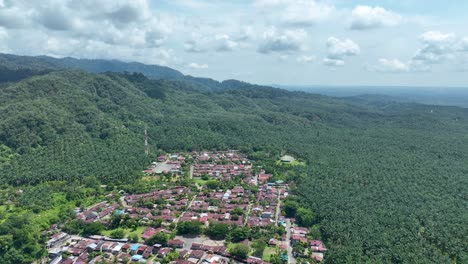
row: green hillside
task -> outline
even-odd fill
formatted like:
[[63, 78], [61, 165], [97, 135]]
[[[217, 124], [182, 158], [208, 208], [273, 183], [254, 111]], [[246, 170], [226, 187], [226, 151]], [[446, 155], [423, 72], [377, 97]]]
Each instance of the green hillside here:
[[103, 183], [127, 183], [140, 176], [142, 169], [151, 161], [143, 153], [143, 130], [147, 125], [151, 155], [155, 155], [155, 148], [171, 151], [234, 148], [244, 150], [252, 156], [268, 153], [279, 156], [280, 152], [285, 151], [305, 161], [308, 166], [295, 168], [285, 177], [296, 182], [301, 201], [315, 211], [315, 221], [328, 248], [326, 263], [468, 263], [468, 161], [468, 111], [460, 108], [375, 101], [339, 99], [248, 84], [236, 81], [218, 82], [190, 77], [174, 80], [149, 80], [141, 74], [123, 74], [115, 73], [95, 74], [71, 70], [55, 71], [44, 72], [25, 79], [0, 85], [0, 182], [12, 186], [24, 186], [52, 180], [72, 181], [95, 175]]

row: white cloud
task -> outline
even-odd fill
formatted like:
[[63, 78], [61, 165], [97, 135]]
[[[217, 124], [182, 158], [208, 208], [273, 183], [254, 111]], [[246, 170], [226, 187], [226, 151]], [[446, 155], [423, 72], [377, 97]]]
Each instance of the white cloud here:
[[226, 34], [217, 34], [214, 36], [203, 36], [197, 33], [193, 33], [191, 38], [184, 43], [184, 48], [186, 52], [195, 53], [200, 53], [212, 51], [221, 52], [229, 52], [234, 50], [237, 48], [244, 46], [242, 41], [238, 41], [233, 39], [230, 35]]
[[376, 28], [386, 26], [394, 26], [400, 24], [402, 20], [401, 16], [393, 12], [387, 10], [381, 7], [377, 7], [365, 6], [361, 5], [353, 9], [351, 16], [351, 21], [350, 28], [354, 30], [363, 30]]
[[382, 72], [392, 72], [394, 73], [399, 72], [407, 72], [410, 70], [408, 64], [404, 63], [397, 59], [390, 59], [383, 58], [379, 59], [378, 64], [376, 68], [377, 71]]
[[208, 65], [206, 64], [201, 64], [193, 62], [189, 64], [188, 63], [188, 67], [194, 69], [207, 69], [208, 67]]
[[340, 59], [334, 59], [328, 58], [324, 58], [323, 60], [323, 64], [327, 66], [336, 67], [340, 67], [345, 65], [345, 64], [344, 60]]
[[327, 57], [323, 61], [324, 64], [328, 66], [344, 66], [345, 62], [345, 57], [354, 56], [360, 54], [360, 48], [358, 44], [351, 40], [347, 39], [341, 40], [335, 37], [329, 37], [326, 44], [327, 48]]
[[424, 64], [438, 64], [443, 62], [449, 59], [453, 58], [455, 49], [456, 40], [457, 38], [455, 34], [451, 33], [444, 33], [437, 31], [428, 31], [421, 35], [420, 38], [424, 45], [422, 48], [418, 49], [412, 59], [414, 61], [418, 61]]
[[289, 1], [290, 4], [288, 5], [281, 18], [283, 22], [288, 25], [304, 27], [313, 25], [328, 18], [334, 10], [333, 6], [325, 4], [324, 3], [311, 0], [306, 1], [296, 1], [297, 3], [290, 3], [294, 1]]
[[201, 41], [194, 39], [189, 39], [191, 40], [187, 40], [184, 44], [184, 48], [186, 52], [196, 53], [205, 52], [209, 50], [203, 45]]
[[314, 58], [316, 57], [312, 56], [302, 55], [304, 56], [300, 56], [296, 58], [296, 62], [304, 64], [313, 62], [316, 59]]
[[279, 20], [281, 24], [289, 26], [305, 27], [317, 24], [318, 22], [323, 21], [330, 17], [335, 10], [334, 6], [325, 2], [316, 0], [258, 0], [254, 2], [254, 6], [265, 12], [266, 15], [275, 14], [270, 17], [275, 20]]
[[428, 31], [418, 36], [423, 46], [417, 49], [413, 57], [406, 63], [396, 59], [380, 59], [378, 65], [370, 69], [382, 72], [426, 72], [431, 70], [435, 65], [442, 64], [446, 62], [450, 62], [453, 64], [460, 64], [460, 57], [463, 57], [462, 53], [468, 52], [468, 39], [464, 38], [459, 38], [455, 33], [446, 33], [438, 31]]
[[220, 34], [222, 35], [217, 35], [216, 34], [215, 39], [218, 43], [216, 45], [215, 50], [221, 52], [232, 51], [239, 46], [239, 43], [238, 43], [230, 38], [230, 36], [226, 34]]
[[454, 42], [457, 36], [453, 33], [443, 33], [439, 31], [428, 31], [421, 35], [420, 38], [424, 43], [429, 44], [449, 44]]
[[468, 52], [468, 37], [466, 37], [462, 39], [459, 43], [457, 49], [457, 51], [464, 52]]
[[307, 33], [304, 29], [291, 30], [287, 30], [280, 34], [275, 28], [271, 28], [264, 32], [259, 46], [258, 48], [258, 52], [266, 54], [274, 52], [284, 53], [295, 52], [299, 51], [304, 49], [304, 43], [307, 38]]

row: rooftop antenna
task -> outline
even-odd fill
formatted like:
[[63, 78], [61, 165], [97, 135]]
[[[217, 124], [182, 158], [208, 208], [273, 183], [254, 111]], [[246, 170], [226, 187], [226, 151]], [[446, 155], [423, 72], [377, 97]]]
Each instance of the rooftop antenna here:
[[144, 137], [144, 149], [145, 155], [149, 156], [148, 155], [149, 153], [148, 146], [148, 142], [147, 131], [147, 127], [145, 124]]

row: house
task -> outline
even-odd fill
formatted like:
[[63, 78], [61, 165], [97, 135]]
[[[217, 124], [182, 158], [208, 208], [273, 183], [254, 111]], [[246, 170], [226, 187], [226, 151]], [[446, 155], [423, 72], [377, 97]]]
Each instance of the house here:
[[167, 248], [162, 248], [159, 250], [158, 251], [157, 256], [161, 258], [164, 258], [167, 254], [171, 252], [172, 250], [173, 249], [169, 248], [165, 247]]
[[189, 251], [187, 250], [183, 250], [179, 252], [179, 256], [181, 259], [185, 259], [188, 255]]
[[311, 258], [315, 259], [317, 261], [321, 262], [323, 260], [324, 256], [324, 254], [323, 253], [313, 252], [311, 256]]
[[264, 261], [261, 259], [256, 257], [250, 256], [247, 259], [247, 263], [250, 264], [268, 264], [269, 262]]
[[147, 248], [147, 246], [145, 245], [140, 245], [137, 250], [137, 254], [143, 254], [144, 252]]
[[197, 243], [192, 243], [191, 249], [194, 250], [199, 250], [203, 249], [203, 244]]
[[130, 246], [130, 253], [132, 254], [136, 254], [138, 250], [138, 249], [140, 246], [140, 244], [134, 244]]
[[301, 242], [302, 243], [307, 243], [307, 238], [306, 238], [303, 236], [295, 234], [294, 233], [291, 237], [291, 240], [293, 244]]
[[194, 250], [190, 253], [189, 257], [190, 255], [190, 258], [200, 259], [204, 256], [205, 252], [201, 250]]
[[179, 264], [193, 264], [193, 263], [187, 260], [183, 259], [179, 259], [174, 263]]
[[117, 259], [120, 263], [123, 263], [125, 259], [129, 259], [131, 258], [130, 255], [126, 254], [128, 253], [121, 252], [123, 253], [118, 254]]
[[309, 229], [304, 227], [294, 227], [293, 229], [293, 233], [295, 234], [306, 235], [309, 233]]
[[258, 181], [263, 183], [268, 181], [272, 176], [273, 178], [273, 175], [271, 174], [264, 174], [262, 173], [258, 175]]
[[127, 253], [128, 253], [129, 247], [130, 249], [130, 244], [127, 243], [123, 245], [121, 249], [122, 252]]
[[141, 260], [142, 258], [143, 260], [143, 256], [141, 255], [133, 255], [131, 258], [131, 260], [137, 262]]
[[151, 227], [147, 227], [143, 232], [141, 236], [141, 238], [145, 240], [153, 236], [157, 233], [157, 230]]
[[273, 238], [271, 239], [270, 239], [268, 244], [271, 246], [276, 246], [281, 244], [282, 243], [278, 240]]
[[167, 243], [169, 247], [182, 248], [184, 247], [184, 241], [177, 239], [171, 239], [173, 240], [169, 240]]
[[264, 211], [261, 216], [263, 218], [271, 218], [273, 213], [270, 211]]
[[295, 158], [291, 156], [287, 155], [285, 155], [281, 157], [280, 160], [283, 163], [289, 163], [295, 160]]
[[322, 241], [318, 240], [313, 240], [309, 242], [311, 250], [314, 251], [319, 252], [323, 252], [327, 250]]
[[153, 247], [147, 247], [143, 253], [142, 255], [144, 259], [148, 259], [151, 255], [153, 251]]

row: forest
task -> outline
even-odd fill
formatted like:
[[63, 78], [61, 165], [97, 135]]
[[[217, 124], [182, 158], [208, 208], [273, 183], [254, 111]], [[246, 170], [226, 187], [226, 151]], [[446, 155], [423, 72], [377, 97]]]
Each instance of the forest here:
[[[38, 215], [63, 199], [71, 201], [93, 196], [97, 190], [83, 187], [76, 198], [66, 194], [77, 192], [72, 188], [94, 178], [100, 184], [127, 186], [136, 182], [142, 175], [142, 171], [155, 157], [157, 150], [174, 151], [238, 149], [247, 152], [252, 159], [289, 153], [305, 161], [307, 165], [294, 168], [287, 176], [296, 183], [298, 200], [314, 212], [314, 224], [320, 228], [318, 234], [329, 249], [325, 263], [468, 263], [468, 141], [468, 109], [453, 107], [400, 103], [389, 100], [336, 98], [255, 85], [232, 80], [223, 82], [186, 76], [174, 78], [148, 78], [141, 73], [116, 72], [94, 73], [88, 69], [70, 69], [38, 62], [27, 68], [31, 60], [17, 62], [0, 60], [3, 69], [0, 86], [0, 183], [3, 187], [0, 203], [0, 248], [0, 259], [19, 253], [25, 263], [43, 254], [43, 243], [38, 234], [47, 224], [28, 225], [28, 214]], [[149, 134], [150, 156], [144, 156], [143, 145], [145, 126]], [[42, 203], [34, 202], [46, 193], [56, 193]], [[17, 207], [24, 208], [25, 215], [8, 214]]]

